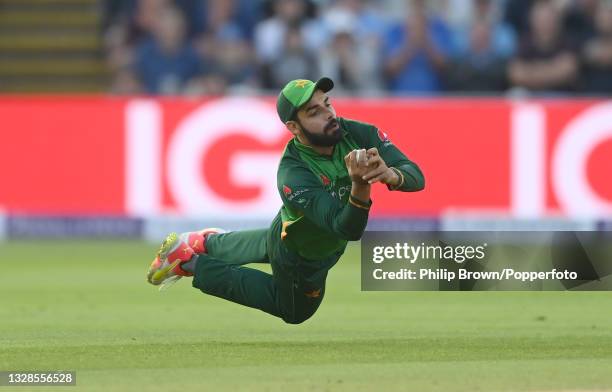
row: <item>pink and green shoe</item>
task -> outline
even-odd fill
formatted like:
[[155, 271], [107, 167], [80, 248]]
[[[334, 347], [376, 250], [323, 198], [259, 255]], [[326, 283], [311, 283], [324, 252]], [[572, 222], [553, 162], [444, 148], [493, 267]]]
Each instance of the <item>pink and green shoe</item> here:
[[149, 268], [147, 275], [148, 282], [156, 286], [160, 285], [160, 290], [174, 283], [184, 276], [192, 276], [193, 274], [180, 268], [183, 264], [189, 261], [195, 256], [199, 254], [207, 253], [206, 244], [206, 240], [209, 234], [225, 232], [221, 229], [210, 228], [199, 231], [183, 233], [179, 235], [171, 232], [163, 242], [155, 258]]

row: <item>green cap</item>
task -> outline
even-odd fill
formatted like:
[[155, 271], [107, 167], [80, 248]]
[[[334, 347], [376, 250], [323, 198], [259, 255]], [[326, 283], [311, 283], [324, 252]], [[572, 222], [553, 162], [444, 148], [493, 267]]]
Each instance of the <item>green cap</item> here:
[[316, 89], [320, 89], [324, 92], [330, 91], [334, 86], [333, 81], [326, 77], [324, 77], [315, 82], [309, 80], [301, 79], [293, 80], [287, 83], [280, 93], [277, 100], [277, 112], [282, 122], [285, 123], [293, 119], [299, 108], [310, 100]]

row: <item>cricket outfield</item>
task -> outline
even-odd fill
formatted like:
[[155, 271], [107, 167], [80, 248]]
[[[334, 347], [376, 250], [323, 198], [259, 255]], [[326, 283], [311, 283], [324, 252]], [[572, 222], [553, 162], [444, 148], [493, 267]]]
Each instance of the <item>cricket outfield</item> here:
[[359, 246], [352, 246], [330, 273], [323, 305], [311, 319], [300, 325], [288, 325], [267, 314], [199, 293], [185, 279], [163, 293], [145, 282], [145, 274], [156, 246], [129, 241], [68, 242], [32, 241], [0, 243], [0, 370], [77, 370], [77, 387], [19, 387], [17, 391], [118, 391], [159, 390], [172, 391], [266, 390], [393, 391], [612, 391], [612, 292], [360, 292]]

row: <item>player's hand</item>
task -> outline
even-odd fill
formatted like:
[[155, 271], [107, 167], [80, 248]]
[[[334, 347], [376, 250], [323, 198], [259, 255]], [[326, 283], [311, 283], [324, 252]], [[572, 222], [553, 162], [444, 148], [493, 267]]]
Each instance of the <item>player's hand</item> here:
[[379, 154], [376, 147], [367, 150], [367, 155], [368, 169], [367, 173], [362, 176], [362, 180], [372, 184], [378, 182], [389, 185], [394, 186], [398, 185], [401, 180], [395, 171], [389, 168]]
[[345, 164], [347, 168], [350, 177], [352, 181], [358, 183], [363, 184], [367, 184], [367, 181], [363, 179], [366, 174], [370, 168], [369, 163], [367, 157], [367, 153], [365, 149], [359, 150], [354, 150], [347, 154], [344, 158]]

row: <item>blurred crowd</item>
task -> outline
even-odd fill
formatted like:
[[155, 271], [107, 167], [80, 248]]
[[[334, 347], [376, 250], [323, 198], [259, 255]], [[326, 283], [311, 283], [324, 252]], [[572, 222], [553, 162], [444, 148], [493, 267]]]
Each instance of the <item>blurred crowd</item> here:
[[349, 95], [513, 94], [580, 94], [599, 95], [612, 93], [612, 0], [156, 0], [104, 0], [103, 30], [107, 62], [113, 74], [112, 92], [119, 94], [170, 94], [215, 95], [241, 93], [277, 92], [287, 81], [297, 78], [315, 79], [322, 75], [331, 77], [336, 83], [336, 92]]

